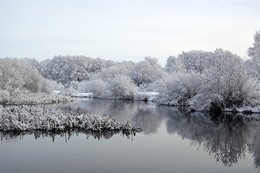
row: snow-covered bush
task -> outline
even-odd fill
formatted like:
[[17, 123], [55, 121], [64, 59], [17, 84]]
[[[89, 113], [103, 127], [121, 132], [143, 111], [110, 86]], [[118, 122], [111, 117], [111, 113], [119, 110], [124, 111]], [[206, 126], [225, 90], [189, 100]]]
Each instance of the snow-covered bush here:
[[111, 61], [104, 60], [99, 58], [93, 58], [82, 56], [71, 56], [67, 55], [69, 56], [54, 56], [54, 58], [50, 60], [48, 59], [41, 62], [40, 61], [40, 65], [31, 61], [30, 61], [38, 70], [44, 77], [48, 79], [55, 80], [59, 83], [61, 83], [65, 86], [69, 88], [71, 81], [76, 81], [80, 82], [84, 80], [88, 80], [90, 78], [91, 74], [99, 72], [103, 69], [115, 64], [115, 62]]
[[130, 75], [130, 71], [133, 67], [133, 63], [129, 62], [125, 62], [123, 63], [119, 63], [117, 64], [104, 69], [103, 68], [99, 74], [98, 72], [96, 76], [95, 74], [92, 78], [98, 78], [104, 81], [109, 81], [109, 79], [113, 78], [117, 75], [123, 75], [128, 76]]
[[7, 104], [10, 99], [10, 92], [6, 90], [1, 90], [0, 88], [0, 104]]
[[40, 81], [39, 88], [40, 86], [40, 90], [38, 91], [45, 93], [53, 93], [53, 91], [60, 91], [64, 90], [64, 86], [60, 83], [59, 84], [55, 81], [43, 78]]
[[214, 65], [205, 70], [204, 74], [202, 76], [202, 87], [198, 95], [190, 99], [189, 104], [196, 110], [222, 110], [226, 107], [231, 107], [235, 106], [239, 107], [245, 104], [255, 104], [259, 99], [259, 89], [256, 82], [249, 78], [244, 68], [244, 65], [242, 59], [228, 51], [224, 51], [221, 49], [217, 49], [214, 54]]
[[139, 86], [143, 84], [147, 84], [151, 83], [156, 80], [162, 77], [162, 69], [160, 65], [158, 63], [158, 59], [149, 57], [145, 57], [145, 61], [141, 61], [135, 64], [130, 74], [130, 75], [137, 86]]
[[67, 97], [58, 95], [54, 95], [43, 93], [34, 93], [27, 90], [23, 90], [15, 89], [11, 91], [13, 92], [6, 91], [8, 90], [0, 90], [0, 104], [9, 105], [26, 105], [45, 104], [56, 103], [63, 102], [67, 102], [72, 101], [71, 97]]
[[0, 59], [0, 89], [5, 90], [12, 91], [13, 89], [28, 90], [32, 92], [38, 92], [39, 90], [39, 85], [41, 78], [37, 70], [34, 69], [27, 61], [23, 59], [13, 58], [3, 58], [5, 59]]
[[77, 81], [73, 81], [75, 80], [71, 81], [70, 87], [71, 87], [76, 90], [80, 89], [79, 88], [80, 83]]
[[[102, 79], [102, 78], [98, 78], [94, 79], [94, 78], [88, 81], [83, 81], [80, 83], [79, 90], [77, 91], [82, 92], [93, 93], [94, 97], [100, 98], [111, 99], [134, 99], [135, 96], [137, 91], [137, 87], [136, 86], [132, 81], [130, 77], [125, 75], [117, 74], [109, 73], [111, 74], [108, 74], [107, 78]], [[98, 76], [100, 77], [100, 75], [96, 75]]]
[[188, 104], [189, 104], [189, 108], [192, 110], [200, 111], [204, 111], [219, 112], [223, 111], [225, 105], [224, 104], [224, 100], [222, 96], [218, 94], [208, 93], [200, 93], [189, 99]]
[[0, 131], [32, 131], [36, 130], [49, 131], [62, 131], [66, 130], [75, 129], [87, 131], [96, 131], [100, 132], [109, 131], [121, 131], [127, 134], [134, 134], [137, 132], [141, 132], [142, 130], [133, 126], [133, 124], [128, 121], [127, 123], [117, 122], [109, 116], [104, 116], [92, 114], [80, 114], [66, 111], [57, 109], [59, 110], [44, 109], [31, 106], [9, 106], [4, 108], [0, 106]]
[[194, 96], [200, 91], [201, 83], [201, 78], [199, 74], [195, 73], [176, 73], [175, 75], [171, 75], [171, 76], [167, 78], [162, 80], [163, 84], [163, 85], [160, 86], [159, 90], [159, 94], [156, 100], [159, 104], [174, 105], [182, 106], [187, 105], [188, 105], [188, 100]]
[[177, 72], [185, 72], [186, 70], [184, 65], [182, 61], [181, 63], [181, 59], [177, 58], [173, 56], [169, 56], [171, 57], [168, 57], [165, 67], [165, 70], [170, 73]]
[[183, 62], [188, 73], [178, 72], [170, 73], [163, 78], [156, 82], [158, 86], [159, 94], [157, 98], [158, 103], [170, 105], [189, 105], [191, 109], [198, 110], [221, 111], [225, 108], [234, 106], [239, 107], [243, 105], [255, 105], [259, 103], [260, 97], [259, 86], [255, 80], [249, 78], [245, 70], [243, 61], [240, 57], [228, 51], [225, 51], [221, 49], [217, 49], [212, 53], [208, 52], [192, 51], [188, 53], [182, 53], [177, 60], [172, 58], [168, 59], [168, 63], [167, 67], [169, 72], [179, 58]]
[[100, 79], [93, 79], [89, 81], [82, 81], [80, 84], [79, 88], [79, 92], [88, 93], [93, 93], [94, 97], [101, 98], [108, 98], [110, 94], [109, 93], [108, 86], [107, 82], [104, 81]]
[[[214, 53], [212, 52], [208, 52], [197, 50], [191, 50], [193, 51], [186, 52], [182, 52], [182, 54], [178, 55], [177, 61], [178, 63], [183, 65], [187, 72], [194, 72], [203, 73], [203, 71], [213, 65], [214, 59]], [[172, 61], [168, 61], [166, 65], [170, 63], [170, 65]], [[180, 66], [179, 64], [178, 66]]]
[[121, 75], [116, 75], [114, 78], [110, 79], [109, 83], [108, 81], [108, 88], [111, 94], [111, 97], [115, 99], [128, 99], [132, 100], [136, 94], [137, 90], [137, 88], [130, 78], [127, 76]]
[[76, 91], [71, 85], [70, 87], [64, 88], [59, 94], [66, 96], [76, 96], [78, 93], [77, 89]]

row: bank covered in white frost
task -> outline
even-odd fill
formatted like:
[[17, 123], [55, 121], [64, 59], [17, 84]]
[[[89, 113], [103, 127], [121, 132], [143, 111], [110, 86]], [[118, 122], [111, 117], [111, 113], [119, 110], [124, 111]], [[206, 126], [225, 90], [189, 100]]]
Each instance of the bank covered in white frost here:
[[41, 93], [35, 93], [24, 90], [22, 91], [18, 90], [11, 92], [10, 92], [6, 90], [0, 90], [0, 104], [5, 105], [26, 105], [45, 104], [50, 104], [64, 102], [69, 102], [73, 100], [71, 97], [67, 96], [57, 95], [53, 94]]
[[104, 117], [100, 115], [90, 114], [82, 114], [74, 113], [62, 110], [58, 110], [44, 109], [31, 106], [15, 106], [1, 107], [0, 105], [0, 131], [30, 131], [34, 130], [51, 131], [62, 131], [67, 130], [76, 129], [84, 131], [97, 131], [101, 132], [106, 131], [121, 131], [127, 134], [132, 134], [143, 131], [139, 128], [134, 127], [132, 123], [128, 122], [124, 123], [120, 122], [117, 122], [109, 116]]

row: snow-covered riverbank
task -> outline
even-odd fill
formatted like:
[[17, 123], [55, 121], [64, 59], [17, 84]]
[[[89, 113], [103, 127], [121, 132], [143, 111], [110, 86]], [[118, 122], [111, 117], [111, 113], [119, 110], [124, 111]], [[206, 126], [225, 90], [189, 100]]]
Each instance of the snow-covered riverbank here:
[[62, 131], [70, 129], [77, 129], [87, 131], [97, 131], [101, 132], [108, 131], [121, 131], [127, 134], [132, 134], [143, 131], [139, 128], [134, 127], [132, 123], [128, 122], [124, 123], [120, 122], [117, 122], [109, 116], [104, 117], [100, 115], [90, 114], [81, 114], [60, 110], [44, 109], [31, 106], [15, 106], [1, 107], [0, 105], [0, 131], [30, 131], [34, 130], [51, 131]]
[[51, 94], [43, 93], [34, 93], [27, 91], [19, 91], [19, 90], [12, 92], [10, 92], [6, 90], [0, 90], [0, 104], [7, 105], [27, 105], [46, 104], [50, 104], [64, 102], [69, 102], [73, 100], [71, 97], [67, 96]]

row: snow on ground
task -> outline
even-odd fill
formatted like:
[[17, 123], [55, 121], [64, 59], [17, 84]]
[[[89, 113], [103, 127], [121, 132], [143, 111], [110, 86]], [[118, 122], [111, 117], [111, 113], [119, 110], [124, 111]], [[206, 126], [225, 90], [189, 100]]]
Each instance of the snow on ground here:
[[57, 95], [61, 93], [62, 92], [58, 90], [54, 90], [52, 93], [55, 95]]
[[0, 105], [0, 131], [31, 131], [35, 130], [50, 131], [61, 131], [73, 129], [77, 129], [87, 131], [97, 131], [101, 132], [106, 131], [121, 131], [127, 134], [133, 134], [142, 130], [133, 126], [129, 121], [125, 123], [117, 122], [109, 116], [104, 117], [100, 115], [90, 114], [82, 114], [74, 113], [62, 110], [43, 109], [31, 106], [13, 106], [1, 107]]

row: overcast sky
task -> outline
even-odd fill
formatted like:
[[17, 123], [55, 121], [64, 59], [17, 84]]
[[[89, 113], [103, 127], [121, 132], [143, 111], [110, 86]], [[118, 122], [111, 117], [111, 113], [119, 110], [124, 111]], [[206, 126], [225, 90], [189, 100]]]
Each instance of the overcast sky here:
[[2, 58], [7, 56], [35, 58], [41, 60], [51, 58], [55, 55], [83, 55], [93, 57], [97, 57], [119, 61], [124, 60], [140, 61], [145, 56], [151, 56], [159, 58], [160, 63], [164, 65], [168, 56], [173, 55], [179, 55], [182, 51], [197, 50], [208, 50], [212, 51], [217, 48], [221, 48], [232, 51], [242, 57], [246, 57], [247, 48], [252, 45], [254, 32], [260, 28], [260, 0], [40, 0], [0, 0], [0, 57]]

